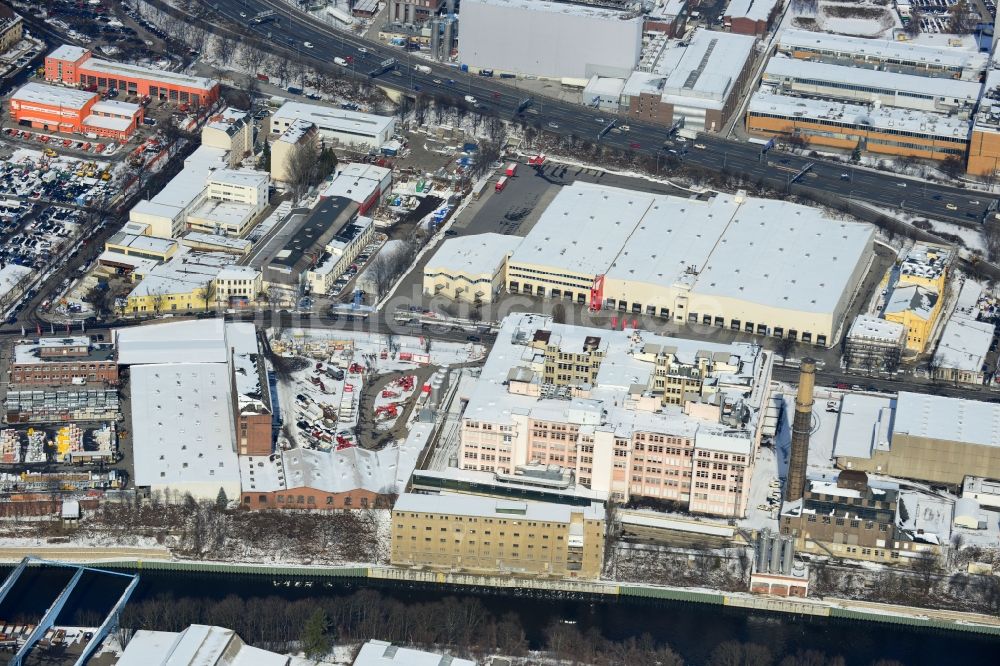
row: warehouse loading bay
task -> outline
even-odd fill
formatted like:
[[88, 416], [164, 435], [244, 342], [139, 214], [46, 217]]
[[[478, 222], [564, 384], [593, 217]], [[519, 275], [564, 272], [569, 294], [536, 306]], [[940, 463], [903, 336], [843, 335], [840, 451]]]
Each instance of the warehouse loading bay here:
[[[478, 199], [474, 199], [452, 222], [448, 230], [448, 237], [495, 233], [525, 237], [562, 187], [577, 181], [677, 196], [707, 198], [708, 194], [697, 194], [673, 185], [607, 173], [599, 169], [569, 166], [551, 162], [540, 168], [519, 164], [516, 175], [501, 192], [495, 192], [493, 185], [500, 173], [493, 176]], [[477, 314], [484, 322], [497, 320], [512, 309], [550, 314], [557, 303], [565, 308], [566, 322], [599, 327], [610, 327], [612, 317], [618, 318], [619, 312], [589, 312], [587, 306], [526, 295], [501, 293], [494, 303], [482, 306]], [[761, 338], [725, 328], [699, 324], [678, 324], [655, 317], [635, 315], [640, 327], [665, 334], [726, 344], [736, 341], [760, 342]], [[422, 294], [423, 268], [433, 254], [433, 250], [424, 255], [411, 272], [402, 278], [396, 296], [412, 300], [415, 306], [461, 317], [468, 309], [448, 300]], [[845, 316], [847, 322], [866, 309], [874, 293], [897, 257], [893, 250], [876, 242], [874, 258]], [[839, 344], [830, 349], [810, 348], [810, 353], [818, 359], [836, 366], [839, 362]]]

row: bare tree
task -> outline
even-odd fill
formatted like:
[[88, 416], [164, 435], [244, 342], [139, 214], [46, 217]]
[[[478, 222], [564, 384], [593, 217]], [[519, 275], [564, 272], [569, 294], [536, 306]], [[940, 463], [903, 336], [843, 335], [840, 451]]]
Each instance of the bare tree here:
[[904, 29], [905, 34], [910, 37], [915, 37], [922, 32], [921, 22], [923, 18], [921, 11], [916, 7], [911, 7], [909, 19]]
[[206, 312], [210, 310], [214, 301], [215, 301], [218, 291], [216, 283], [214, 280], [210, 279], [205, 283], [202, 291], [202, 295], [204, 303], [204, 308]]
[[155, 314], [157, 315], [161, 314], [164, 305], [165, 295], [161, 289], [150, 294], [151, 305]]
[[229, 63], [233, 58], [237, 45], [235, 41], [227, 37], [216, 35], [214, 45], [214, 55], [223, 63]]
[[320, 155], [318, 147], [312, 143], [307, 143], [290, 152], [286, 173], [294, 198], [298, 200], [312, 187], [319, 183], [322, 177], [319, 166], [319, 159]]
[[950, 7], [948, 11], [949, 16], [948, 21], [948, 32], [954, 34], [963, 35], [972, 33], [975, 27], [975, 24], [970, 13], [970, 9], [967, 0], [958, 0], [955, 4]]
[[782, 358], [783, 365], [787, 361], [787, 357], [791, 355], [795, 351], [797, 344], [793, 338], [783, 337], [777, 340], [775, 344], [775, 350]]

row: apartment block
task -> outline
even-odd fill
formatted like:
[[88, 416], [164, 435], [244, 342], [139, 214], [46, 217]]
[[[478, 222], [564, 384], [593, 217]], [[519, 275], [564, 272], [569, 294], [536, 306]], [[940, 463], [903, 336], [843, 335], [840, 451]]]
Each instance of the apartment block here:
[[689, 511], [713, 515], [742, 516], [746, 510], [750, 480], [762, 431], [762, 412], [768, 400], [772, 359], [770, 353], [751, 345], [715, 345], [654, 335], [636, 330], [613, 331], [555, 324], [550, 319], [535, 315], [511, 315], [504, 320], [495, 345], [463, 415], [459, 463], [463, 469], [512, 474], [518, 466], [533, 463], [569, 468], [579, 483], [621, 502], [636, 497], [662, 499]]
[[24, 26], [22, 17], [5, 5], [0, 5], [0, 53], [4, 53], [22, 40], [23, 36]]
[[859, 370], [874, 374], [893, 373], [898, 369], [903, 349], [906, 347], [907, 329], [902, 323], [890, 321], [866, 314], [860, 314], [855, 320], [847, 336], [844, 353], [844, 364], [848, 370]]
[[592, 579], [598, 578], [603, 564], [606, 524], [605, 509], [598, 503], [586, 507], [549, 503], [521, 502], [469, 496], [428, 495], [405, 493], [398, 498], [392, 512], [392, 565], [422, 567], [458, 572]]
[[228, 151], [228, 163], [230, 168], [235, 168], [253, 149], [253, 122], [248, 112], [228, 107], [210, 117], [202, 129], [201, 136], [202, 145]]

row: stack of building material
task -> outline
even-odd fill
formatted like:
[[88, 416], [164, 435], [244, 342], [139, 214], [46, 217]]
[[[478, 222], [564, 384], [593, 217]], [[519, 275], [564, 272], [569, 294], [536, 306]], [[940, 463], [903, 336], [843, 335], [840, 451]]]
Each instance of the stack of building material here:
[[25, 463], [42, 463], [46, 462], [45, 444], [46, 444], [46, 433], [42, 430], [32, 428], [27, 431], [28, 444], [27, 451], [24, 460]]
[[0, 432], [0, 461], [4, 464], [16, 464], [21, 462], [22, 453], [21, 448], [22, 444], [19, 432], [13, 429], [6, 429]]

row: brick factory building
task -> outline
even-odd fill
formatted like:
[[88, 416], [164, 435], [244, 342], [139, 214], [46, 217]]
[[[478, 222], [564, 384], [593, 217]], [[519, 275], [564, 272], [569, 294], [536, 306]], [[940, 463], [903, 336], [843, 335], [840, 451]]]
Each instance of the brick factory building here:
[[92, 344], [86, 336], [65, 338], [42, 338], [22, 342], [14, 345], [9, 375], [10, 383], [16, 385], [40, 385], [83, 384], [91, 382], [104, 382], [111, 385], [118, 385], [118, 369], [113, 344]]

